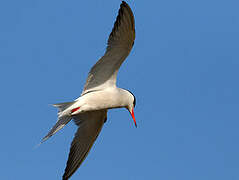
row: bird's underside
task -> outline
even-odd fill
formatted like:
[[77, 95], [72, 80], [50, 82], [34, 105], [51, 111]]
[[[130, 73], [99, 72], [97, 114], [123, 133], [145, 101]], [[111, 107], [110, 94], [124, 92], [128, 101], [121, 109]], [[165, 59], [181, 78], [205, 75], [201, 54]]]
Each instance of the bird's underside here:
[[[46, 140], [66, 125], [69, 121], [73, 120], [78, 127], [78, 129], [72, 142], [68, 159], [63, 178], [63, 180], [66, 180], [72, 176], [72, 175], [82, 163], [88, 154], [91, 148], [99, 134], [107, 117], [107, 108], [96, 110], [92, 109], [89, 111], [84, 112], [80, 112], [81, 108], [80, 106], [75, 107], [74, 105], [77, 103], [84, 103], [81, 97], [88, 95], [96, 91], [104, 91], [105, 89], [109, 89], [109, 87], [116, 87], [116, 79], [117, 73], [121, 65], [129, 54], [133, 46], [135, 37], [135, 30], [134, 17], [132, 11], [129, 6], [126, 2], [122, 1], [114, 26], [108, 40], [107, 47], [106, 51], [104, 55], [91, 69], [88, 75], [85, 86], [80, 98], [79, 98], [72, 102], [56, 104], [54, 106], [58, 108], [58, 120], [48, 134], [43, 138], [42, 142]], [[132, 106], [132, 115], [133, 113], [133, 103], [135, 106], [135, 100], [131, 102]], [[132, 95], [128, 95], [132, 99]]]

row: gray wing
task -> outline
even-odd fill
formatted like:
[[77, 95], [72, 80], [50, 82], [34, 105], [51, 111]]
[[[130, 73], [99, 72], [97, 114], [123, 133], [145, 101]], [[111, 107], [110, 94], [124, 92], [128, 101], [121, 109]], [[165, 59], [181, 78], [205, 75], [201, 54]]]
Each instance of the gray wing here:
[[74, 173], [84, 160], [88, 154], [93, 144], [101, 130], [105, 120], [107, 117], [107, 110], [102, 110], [98, 111], [92, 111], [77, 115], [77, 116], [73, 117], [73, 119], [77, 126], [79, 126], [79, 127], [72, 142], [66, 168], [65, 167], [65, 172], [63, 176], [63, 180], [66, 180]]
[[111, 33], [109, 37], [106, 51], [103, 57], [92, 67], [90, 71], [82, 94], [84, 94], [90, 91], [103, 89], [112, 86], [116, 86], [116, 78], [118, 70], [126, 58], [129, 54], [133, 46], [135, 38], [135, 28], [134, 17], [132, 11], [127, 3], [123, 1], [120, 7], [117, 18], [115, 22]]

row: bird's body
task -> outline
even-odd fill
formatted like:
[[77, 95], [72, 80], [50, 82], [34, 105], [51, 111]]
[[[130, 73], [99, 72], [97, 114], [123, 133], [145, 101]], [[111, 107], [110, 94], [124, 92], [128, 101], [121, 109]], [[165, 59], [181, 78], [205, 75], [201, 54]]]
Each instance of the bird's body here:
[[[87, 93], [81, 96], [75, 100], [73, 103], [58, 115], [62, 116], [70, 116], [89, 111], [100, 110], [125, 107], [128, 105], [128, 101], [134, 98], [127, 90], [115, 87], [110, 87], [108, 88], [103, 90], [99, 90]], [[55, 104], [56, 108], [59, 104]]]
[[128, 103], [128, 99], [130, 95], [127, 90], [115, 87], [111, 87], [106, 89], [92, 92], [86, 94], [80, 97], [76, 100], [76, 107], [83, 107], [79, 109], [79, 113], [82, 111], [101, 110], [104, 109], [108, 109], [117, 108], [126, 107]]
[[44, 137], [42, 141], [46, 140], [66, 125], [72, 118], [75, 123], [79, 127], [72, 142], [65, 172], [63, 176], [63, 180], [67, 179], [76, 171], [88, 154], [102, 127], [107, 118], [107, 109], [126, 107], [130, 113], [136, 125], [134, 114], [135, 100], [135, 96], [130, 91], [116, 87], [116, 81], [117, 73], [121, 65], [130, 52], [134, 43], [135, 36], [134, 17], [129, 5], [123, 1], [120, 8], [114, 27], [109, 37], [107, 49], [103, 57], [91, 68], [81, 96], [74, 101], [65, 103], [54, 104], [54, 106], [58, 108], [58, 120], [48, 134]]

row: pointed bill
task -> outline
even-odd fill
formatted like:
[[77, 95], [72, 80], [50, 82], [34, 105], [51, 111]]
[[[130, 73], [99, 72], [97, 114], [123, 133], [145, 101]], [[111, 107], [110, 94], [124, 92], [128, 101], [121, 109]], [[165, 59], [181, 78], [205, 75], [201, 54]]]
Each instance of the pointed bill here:
[[135, 118], [134, 112], [134, 108], [132, 108], [132, 111], [130, 113], [132, 117], [136, 128], [137, 128], [137, 124]]

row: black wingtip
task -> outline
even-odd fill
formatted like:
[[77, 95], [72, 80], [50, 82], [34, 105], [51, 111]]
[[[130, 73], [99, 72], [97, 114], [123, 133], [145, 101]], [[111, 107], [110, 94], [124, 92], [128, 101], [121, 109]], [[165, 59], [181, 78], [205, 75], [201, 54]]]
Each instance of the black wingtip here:
[[121, 6], [128, 6], [128, 4], [124, 1], [122, 1]]

